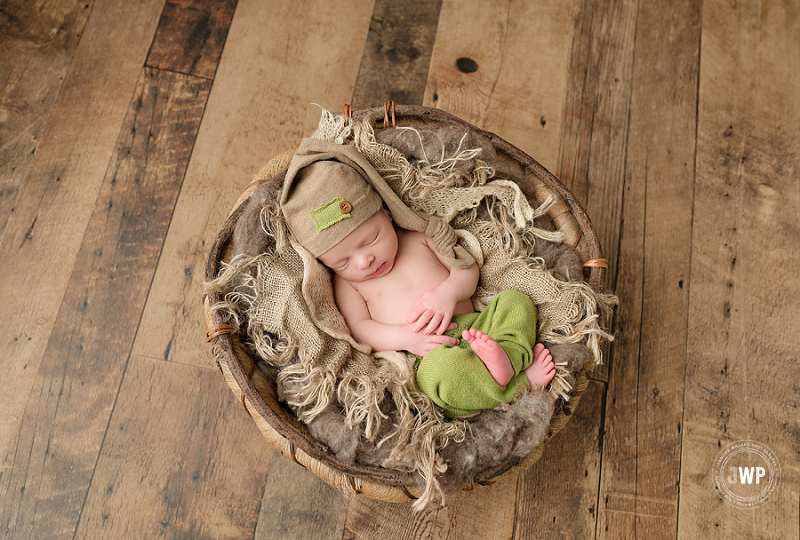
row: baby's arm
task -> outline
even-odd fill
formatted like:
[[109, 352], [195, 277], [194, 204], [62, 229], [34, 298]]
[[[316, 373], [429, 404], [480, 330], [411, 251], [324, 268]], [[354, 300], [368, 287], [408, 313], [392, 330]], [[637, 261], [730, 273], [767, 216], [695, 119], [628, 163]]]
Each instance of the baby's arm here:
[[[366, 302], [358, 291], [348, 282], [338, 276], [334, 276], [334, 293], [336, 302], [355, 340], [369, 344], [375, 351], [406, 350], [422, 357], [432, 349], [442, 344], [448, 344], [455, 345], [459, 343], [458, 339], [445, 335], [427, 335], [415, 332], [410, 324], [402, 325], [389, 325], [372, 320]], [[453, 329], [457, 326], [453, 324], [445, 328]]]
[[456, 304], [463, 300], [469, 299], [475, 292], [479, 276], [479, 269], [476, 263], [468, 268], [455, 268], [450, 266], [441, 255], [437, 252], [429, 238], [425, 236], [425, 244], [434, 254], [442, 265], [449, 270], [450, 276], [435, 289], [421, 296], [412, 309], [407, 322], [412, 324], [415, 332], [423, 331], [424, 334], [441, 334], [448, 329]]

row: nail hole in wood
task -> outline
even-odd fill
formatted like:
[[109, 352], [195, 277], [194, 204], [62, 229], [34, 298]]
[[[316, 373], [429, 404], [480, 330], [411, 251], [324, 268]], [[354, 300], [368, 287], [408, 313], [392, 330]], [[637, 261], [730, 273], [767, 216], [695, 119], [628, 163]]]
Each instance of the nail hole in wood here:
[[470, 58], [464, 57], [460, 57], [456, 62], [456, 66], [461, 72], [466, 73], [472, 73], [478, 70], [478, 66], [477, 62]]

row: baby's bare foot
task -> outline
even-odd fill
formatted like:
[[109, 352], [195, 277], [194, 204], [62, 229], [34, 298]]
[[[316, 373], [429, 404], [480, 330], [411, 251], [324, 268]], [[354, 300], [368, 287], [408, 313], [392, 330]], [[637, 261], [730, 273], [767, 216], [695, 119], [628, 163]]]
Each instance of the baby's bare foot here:
[[472, 349], [484, 363], [495, 381], [501, 386], [506, 386], [514, 375], [513, 369], [505, 351], [495, 340], [485, 333], [473, 328], [462, 332], [462, 336], [470, 345]]
[[547, 350], [543, 344], [539, 343], [535, 345], [533, 352], [534, 359], [531, 365], [524, 370], [530, 382], [532, 389], [539, 387], [543, 387], [549, 383], [553, 378], [555, 374], [555, 365], [548, 349]]

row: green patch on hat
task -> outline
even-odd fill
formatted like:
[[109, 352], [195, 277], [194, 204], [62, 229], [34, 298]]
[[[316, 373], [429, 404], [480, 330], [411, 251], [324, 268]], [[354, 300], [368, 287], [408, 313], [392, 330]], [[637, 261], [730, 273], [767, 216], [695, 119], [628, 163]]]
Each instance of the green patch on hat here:
[[351, 218], [351, 213], [343, 211], [343, 208], [351, 209], [353, 207], [341, 197], [337, 197], [326, 203], [314, 209], [309, 212], [318, 232], [320, 232], [345, 219]]

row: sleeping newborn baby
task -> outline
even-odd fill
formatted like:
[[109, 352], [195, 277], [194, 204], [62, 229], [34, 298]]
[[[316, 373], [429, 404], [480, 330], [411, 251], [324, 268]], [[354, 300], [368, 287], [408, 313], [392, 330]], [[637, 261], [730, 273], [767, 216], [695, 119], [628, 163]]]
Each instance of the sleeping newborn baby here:
[[[436, 242], [421, 230], [428, 225], [385, 189], [379, 174], [353, 146], [306, 139], [298, 150], [286, 175], [281, 202], [286, 222], [295, 239], [334, 272], [333, 285], [335, 301], [354, 339], [369, 344], [374, 351], [405, 350], [416, 356], [416, 383], [450, 418], [467, 416], [515, 400], [523, 391], [547, 385], [556, 373], [550, 352], [536, 340], [537, 309], [526, 295], [516, 291], [501, 291], [481, 313], [476, 312], [470, 298], [475, 292], [479, 276], [478, 264], [452, 263], [453, 259], [441, 254]], [[397, 226], [384, 202], [417, 230]]]

